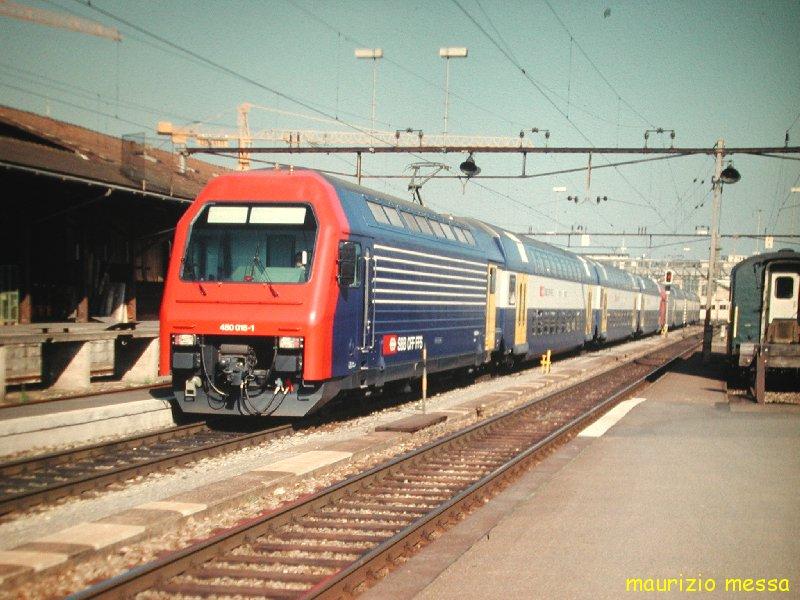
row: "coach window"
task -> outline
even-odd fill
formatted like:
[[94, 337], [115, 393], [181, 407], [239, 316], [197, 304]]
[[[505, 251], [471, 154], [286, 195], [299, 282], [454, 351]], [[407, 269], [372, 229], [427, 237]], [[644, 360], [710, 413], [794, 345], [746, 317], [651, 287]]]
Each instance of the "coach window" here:
[[438, 238], [446, 239], [446, 236], [440, 222], [434, 220], [430, 220], [434, 233]]
[[453, 230], [455, 235], [458, 240], [459, 241], [463, 243], [468, 243], [461, 228], [457, 226], [453, 226]]
[[463, 229], [463, 233], [468, 244], [473, 246], [477, 244], [476, 243], [472, 234], [470, 230], [466, 229]]
[[378, 223], [385, 224], [390, 224], [389, 218], [384, 211], [384, 207], [379, 204], [371, 202], [366, 202], [373, 216]]
[[404, 224], [397, 211], [394, 207], [384, 206], [384, 209], [387, 215], [389, 220], [392, 225], [401, 228], [405, 228]]
[[407, 225], [410, 230], [417, 232], [421, 232], [420, 228], [415, 219], [413, 214], [405, 211], [401, 211], [402, 216]]
[[516, 305], [516, 276], [512, 274], [513, 275], [509, 275], [508, 301], [510, 306]]
[[448, 239], [452, 241], [456, 241], [456, 237], [450, 225], [446, 223], [442, 224], [442, 228], [447, 238]]
[[419, 226], [421, 232], [430, 235], [434, 235], [430, 225], [425, 217], [419, 215], [415, 215], [416, 222]]
[[793, 297], [794, 291], [794, 282], [792, 277], [779, 277], [775, 279], [775, 298], [780, 299], [789, 299]]

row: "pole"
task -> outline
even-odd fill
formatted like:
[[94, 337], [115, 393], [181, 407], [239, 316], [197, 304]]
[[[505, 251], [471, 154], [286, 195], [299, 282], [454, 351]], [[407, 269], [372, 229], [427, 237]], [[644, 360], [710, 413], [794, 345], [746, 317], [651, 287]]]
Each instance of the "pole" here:
[[757, 209], [758, 216], [756, 234], [755, 243], [756, 245], [754, 253], [756, 254], [760, 253], [760, 241], [759, 237], [761, 228], [761, 215], [762, 209]]
[[444, 129], [443, 134], [446, 135], [448, 130], [448, 118], [449, 96], [449, 57], [445, 57], [446, 68], [445, 85], [445, 99], [444, 122]]
[[372, 96], [371, 131], [375, 132], [376, 108], [376, 94], [377, 72], [378, 59], [375, 57], [373, 57], [373, 83]]
[[724, 148], [725, 144], [724, 139], [719, 139], [715, 147], [716, 162], [715, 167], [715, 174], [712, 182], [713, 196], [711, 236], [711, 243], [708, 270], [708, 278], [706, 292], [706, 307], [704, 323], [702, 359], [706, 365], [710, 360], [713, 331], [711, 320], [711, 309], [715, 293], [715, 287], [717, 252], [719, 237], [719, 218], [721, 199], [721, 183], [722, 163], [725, 152]]
[[423, 366], [422, 385], [422, 410], [423, 414], [426, 414], [427, 383], [427, 348], [425, 344], [423, 344], [422, 351], [422, 362]]

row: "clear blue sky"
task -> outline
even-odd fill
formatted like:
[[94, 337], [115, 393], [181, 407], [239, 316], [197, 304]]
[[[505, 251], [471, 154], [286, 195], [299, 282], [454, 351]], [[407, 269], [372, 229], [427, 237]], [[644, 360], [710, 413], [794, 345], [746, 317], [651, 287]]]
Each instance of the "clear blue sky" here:
[[[451, 61], [450, 133], [516, 136], [521, 129], [550, 129], [554, 146], [641, 146], [646, 128], [676, 129], [675, 145], [711, 147], [721, 137], [728, 146], [780, 146], [789, 127], [792, 145], [800, 145], [800, 1], [561, 1], [437, 0], [375, 1], [126, 2], [95, 0], [92, 5], [261, 83], [262, 88], [205, 65], [75, 0], [17, 0], [32, 6], [79, 15], [120, 29], [122, 43], [0, 17], [0, 102], [114, 134], [144, 132], [153, 137], [157, 120], [236, 128], [236, 106], [243, 102], [289, 112], [313, 114], [288, 98], [300, 100], [321, 112], [362, 128], [370, 126], [372, 63], [353, 58], [355, 47], [383, 47], [377, 83], [377, 127], [388, 131], [406, 127], [441, 133], [444, 101], [444, 62], [438, 55], [439, 46], [468, 46], [469, 58]], [[608, 203], [567, 203], [566, 194], [585, 195], [584, 172], [523, 180], [489, 179], [469, 183], [464, 192], [458, 179], [431, 180], [422, 189], [424, 202], [437, 210], [476, 217], [517, 230], [548, 231], [582, 225], [593, 231], [634, 231], [644, 225], [651, 232], [693, 231], [697, 224], [710, 224], [712, 157], [693, 157], [594, 171], [590, 194], [608, 196]], [[739, 155], [732, 157], [743, 181], [723, 190], [722, 232], [755, 233], [759, 212], [770, 233], [800, 233], [800, 201], [789, 189], [800, 184], [800, 162]], [[251, 128], [348, 129], [256, 108], [251, 112]], [[680, 242], [652, 251], [636, 248], [642, 240], [624, 239], [632, 255], [706, 257], [708, 239]], [[364, 158], [366, 173], [401, 175], [418, 157], [384, 155]], [[533, 156], [528, 158], [528, 173], [539, 173], [586, 165], [587, 156]], [[519, 174], [522, 160], [514, 155], [476, 156], [483, 175]], [[354, 158], [337, 156], [325, 158], [294, 157], [295, 164], [352, 172]], [[364, 184], [406, 198], [407, 179], [376, 179]], [[756, 242], [727, 240], [723, 252], [751, 253]], [[456, 170], [464, 155], [424, 155]], [[593, 166], [639, 156], [594, 156]], [[649, 145], [669, 144], [665, 136], [652, 136]], [[555, 186], [567, 186], [567, 194], [552, 191]]]

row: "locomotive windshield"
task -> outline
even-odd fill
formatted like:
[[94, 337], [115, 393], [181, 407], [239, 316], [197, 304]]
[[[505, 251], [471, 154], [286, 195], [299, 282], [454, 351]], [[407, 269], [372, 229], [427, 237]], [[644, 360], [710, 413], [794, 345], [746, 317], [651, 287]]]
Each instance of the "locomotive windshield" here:
[[283, 204], [277, 205], [252, 204], [248, 205], [207, 205], [191, 226], [187, 247], [182, 263], [181, 278], [186, 281], [204, 281], [272, 283], [303, 283], [310, 277], [317, 227], [313, 213], [308, 206]]

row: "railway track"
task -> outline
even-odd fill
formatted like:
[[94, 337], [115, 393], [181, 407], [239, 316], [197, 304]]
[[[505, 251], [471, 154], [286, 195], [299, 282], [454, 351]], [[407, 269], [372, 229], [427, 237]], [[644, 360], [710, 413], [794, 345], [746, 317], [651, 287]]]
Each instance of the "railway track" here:
[[153, 433], [132, 436], [110, 442], [96, 444], [75, 449], [36, 456], [0, 464], [0, 515], [87, 491], [99, 489], [113, 483], [195, 461], [200, 459], [257, 444], [268, 439], [292, 433], [292, 425], [284, 425], [246, 434], [209, 428], [204, 422], [173, 427]]
[[592, 421], [676, 359], [697, 347], [700, 337], [686, 339], [616, 369], [467, 428], [333, 486], [177, 552], [100, 583], [74, 595], [75, 599], [128, 597], [143, 593], [140, 597], [217, 597], [300, 598], [349, 596], [419, 544], [425, 544], [437, 530], [446, 528], [527, 469], [545, 451]]

